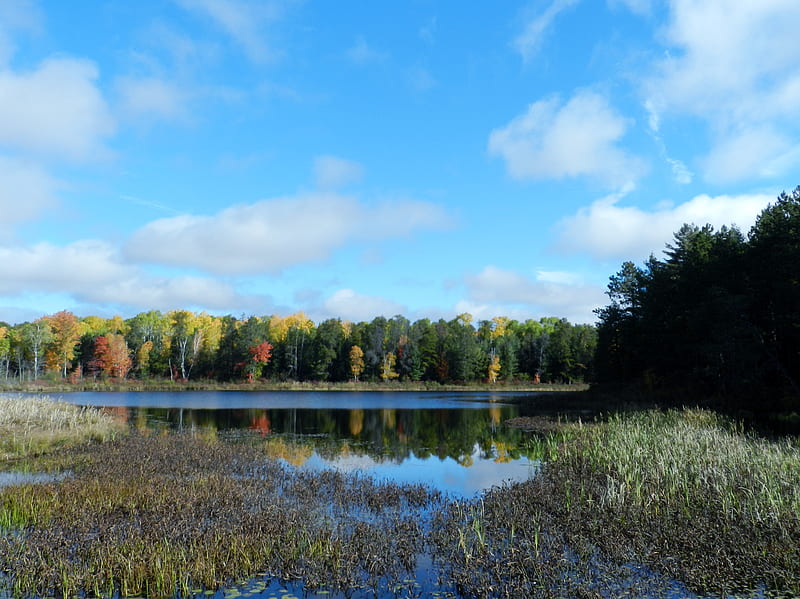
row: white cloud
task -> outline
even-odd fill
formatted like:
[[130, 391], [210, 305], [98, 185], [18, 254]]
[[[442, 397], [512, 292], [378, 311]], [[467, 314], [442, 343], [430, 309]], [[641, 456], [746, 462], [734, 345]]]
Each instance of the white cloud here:
[[210, 19], [239, 45], [251, 60], [260, 63], [267, 62], [277, 59], [280, 53], [269, 44], [266, 31], [267, 25], [275, 21], [281, 16], [283, 3], [275, 1], [249, 0], [175, 0], [186, 9], [201, 14]]
[[589, 176], [605, 181], [613, 186], [621, 186], [636, 179], [644, 169], [641, 161], [625, 153], [615, 145], [625, 134], [627, 121], [613, 111], [603, 96], [590, 91], [580, 91], [563, 106], [555, 96], [531, 104], [525, 113], [517, 117], [504, 127], [491, 131], [488, 146], [490, 154], [504, 157], [509, 174], [518, 179], [540, 179]]
[[357, 183], [362, 179], [364, 170], [361, 164], [356, 162], [329, 155], [315, 157], [314, 164], [314, 179], [318, 188], [325, 189], [337, 189], [352, 183]]
[[525, 62], [529, 61], [538, 53], [544, 37], [547, 31], [551, 26], [556, 17], [565, 10], [578, 3], [581, 0], [554, 0], [542, 13], [531, 19], [525, 24], [523, 32], [515, 38], [512, 45], [520, 54]]
[[56, 191], [62, 185], [55, 179], [37, 165], [27, 161], [0, 156], [0, 212], [3, 216], [0, 222], [0, 238], [8, 235], [14, 225], [35, 219], [46, 210], [57, 204]]
[[[654, 68], [656, 74], [645, 85], [649, 110], [658, 115], [676, 114], [697, 116], [707, 121], [713, 145], [706, 163], [706, 178], [717, 183], [774, 175], [765, 165], [781, 162], [787, 171], [798, 163], [787, 164], [783, 159], [790, 151], [789, 144], [797, 148], [800, 131], [797, 124], [800, 113], [800, 46], [796, 41], [800, 20], [800, 4], [794, 0], [671, 0], [670, 20], [664, 37], [672, 49], [667, 57], [659, 61]], [[747, 138], [755, 140], [754, 154], [748, 156], [742, 151]]]
[[131, 77], [124, 77], [117, 80], [116, 87], [120, 102], [120, 107], [123, 113], [135, 117], [149, 117], [162, 118], [170, 120], [181, 120], [186, 118], [187, 114], [186, 108], [187, 96], [183, 89], [173, 82], [154, 77], [137, 78]]
[[72, 160], [95, 159], [107, 153], [103, 146], [104, 139], [113, 133], [115, 125], [105, 101], [96, 85], [98, 74], [96, 67], [89, 61], [67, 58], [53, 58], [45, 61], [35, 70], [23, 74], [0, 69], [0, 144], [20, 150]]
[[408, 313], [407, 307], [387, 299], [379, 297], [360, 294], [350, 289], [340, 289], [334, 293], [323, 302], [323, 310], [330, 317], [335, 317], [355, 322], [370, 321], [379, 315], [389, 318], [395, 315]]
[[710, 181], [723, 183], [734, 181], [741, 178], [746, 174], [753, 176], [765, 178], [773, 177], [780, 174], [774, 167], [783, 163], [783, 157], [800, 148], [800, 144], [790, 140], [783, 134], [775, 130], [770, 126], [762, 126], [736, 132], [731, 135], [719, 138], [704, 162], [706, 178]]
[[[533, 317], [555, 316], [568, 318], [571, 322], [578, 323], [594, 322], [592, 311], [605, 303], [604, 291], [600, 286], [583, 284], [577, 275], [568, 276], [564, 273], [555, 274], [548, 272], [540, 273], [535, 279], [516, 272], [489, 265], [479, 273], [465, 278], [472, 315], [481, 318], [510, 313], [507, 305], [515, 306]], [[465, 302], [460, 307], [467, 307], [469, 303]]]
[[364, 205], [352, 198], [330, 193], [319, 193], [295, 197], [265, 200], [252, 204], [234, 205], [212, 216], [181, 216], [156, 220], [134, 233], [127, 244], [126, 253], [134, 259], [155, 263], [192, 267], [220, 274], [274, 273], [292, 265], [325, 260], [336, 250], [353, 241], [376, 240], [405, 236], [419, 229], [435, 229], [447, 226], [448, 220], [442, 209], [436, 205], [408, 200], [385, 202], [374, 207]]
[[0, 295], [12, 297], [24, 292], [66, 294], [81, 302], [130, 306], [141, 309], [170, 309], [197, 306], [205, 309], [242, 310], [264, 303], [264, 298], [240, 295], [227, 283], [208, 278], [187, 276], [168, 277], [152, 276], [135, 266], [123, 263], [114, 247], [102, 241], [84, 240], [64, 246], [42, 243], [27, 247], [0, 247]]
[[38, 33], [41, 28], [41, 15], [37, 6], [30, 0], [3, 0], [0, 4], [0, 68], [6, 65], [15, 52], [16, 48], [13, 35], [19, 32]]
[[597, 201], [577, 213], [562, 220], [558, 225], [560, 231], [558, 245], [560, 249], [575, 252], [588, 252], [599, 259], [643, 260], [652, 253], [657, 255], [673, 238], [673, 234], [685, 223], [693, 223], [699, 226], [710, 224], [716, 227], [736, 225], [746, 234], [758, 215], [776, 196], [764, 195], [715, 196], [699, 195], [691, 200], [673, 207], [650, 211], [632, 206], [624, 207], [617, 205], [621, 195], [612, 195]]
[[376, 62], [380, 62], [386, 59], [387, 55], [383, 52], [378, 51], [368, 44], [363, 36], [358, 36], [353, 46], [348, 49], [346, 54], [350, 61], [361, 66]]

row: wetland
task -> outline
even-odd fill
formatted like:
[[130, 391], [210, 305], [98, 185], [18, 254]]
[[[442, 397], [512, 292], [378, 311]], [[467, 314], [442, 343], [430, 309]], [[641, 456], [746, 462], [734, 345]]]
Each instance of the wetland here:
[[796, 596], [800, 591], [800, 448], [795, 438], [761, 439], [745, 432], [739, 424], [709, 411], [689, 409], [618, 414], [541, 412], [535, 395], [479, 393], [461, 394], [193, 394], [123, 394], [64, 395], [68, 403], [98, 407], [115, 434], [96, 436], [0, 464], [0, 471], [53, 476], [0, 486], [0, 568], [6, 596], [289, 597], [663, 597]]

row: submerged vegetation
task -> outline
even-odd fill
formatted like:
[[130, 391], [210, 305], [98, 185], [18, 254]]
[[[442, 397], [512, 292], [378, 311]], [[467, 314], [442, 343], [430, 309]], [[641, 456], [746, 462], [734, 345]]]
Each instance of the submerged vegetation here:
[[109, 443], [77, 446], [63, 453], [59, 462], [72, 473], [65, 480], [0, 488], [0, 566], [7, 587], [15, 593], [48, 596], [192, 596], [250, 578], [300, 580], [306, 590], [340, 591], [348, 596], [407, 597], [430, 595], [469, 597], [633, 596], [642, 597], [690, 594], [751, 596], [764, 589], [771, 596], [800, 594], [800, 448], [795, 442], [758, 439], [745, 433], [736, 424], [705, 410], [615, 414], [592, 423], [539, 420], [513, 422], [534, 429], [530, 444], [545, 462], [530, 481], [497, 487], [474, 498], [448, 497], [423, 486], [382, 483], [361, 475], [299, 469], [273, 457], [292, 455], [292, 451], [256, 434], [229, 435], [199, 428], [193, 433], [128, 434]]

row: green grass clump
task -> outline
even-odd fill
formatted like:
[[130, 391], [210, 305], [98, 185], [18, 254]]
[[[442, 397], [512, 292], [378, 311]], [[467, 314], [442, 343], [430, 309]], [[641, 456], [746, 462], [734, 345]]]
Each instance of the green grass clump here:
[[711, 501], [720, 512], [730, 517], [762, 522], [778, 523], [800, 520], [800, 449], [789, 441], [770, 441], [743, 434], [741, 427], [712, 412], [700, 410], [673, 411], [664, 413], [651, 411], [622, 416], [614, 414], [604, 426], [593, 427], [586, 437], [588, 442], [575, 449], [584, 453], [595, 468], [607, 473], [607, 488], [600, 501], [610, 506], [634, 505], [659, 510], [679, 508], [691, 512], [699, 496]]
[[547, 426], [531, 427], [540, 434], [536, 445], [547, 461], [532, 480], [491, 490], [476, 503], [454, 505], [438, 518], [432, 538], [444, 560], [445, 575], [465, 588], [492, 589], [491, 596], [600, 596], [631, 597], [685, 596], [693, 592], [709, 597], [775, 597], [800, 596], [800, 449], [794, 440], [768, 440], [744, 433], [742, 426], [706, 410], [653, 411], [617, 414], [592, 424], [562, 423], [556, 431]]
[[78, 444], [90, 441], [103, 441], [112, 438], [122, 430], [122, 426], [114, 421], [110, 416], [95, 408], [77, 406], [61, 401], [55, 401], [42, 397], [0, 396], [0, 460], [19, 458], [46, 452], [56, 448]]

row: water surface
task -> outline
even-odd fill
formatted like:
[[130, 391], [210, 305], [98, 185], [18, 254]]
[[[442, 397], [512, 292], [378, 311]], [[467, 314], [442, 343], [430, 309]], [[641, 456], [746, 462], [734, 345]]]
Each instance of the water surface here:
[[526, 480], [537, 470], [539, 462], [527, 454], [525, 433], [502, 425], [508, 419], [520, 415], [520, 406], [511, 400], [529, 400], [537, 394], [490, 392], [318, 392], [187, 391], [182, 392], [80, 392], [52, 396], [79, 405], [103, 407], [118, 419], [140, 429], [165, 428], [181, 430], [214, 431], [221, 435], [243, 430], [268, 440], [274, 456], [304, 468], [333, 468], [345, 471], [361, 471], [382, 480], [430, 484], [443, 491], [468, 497], [504, 482]]

